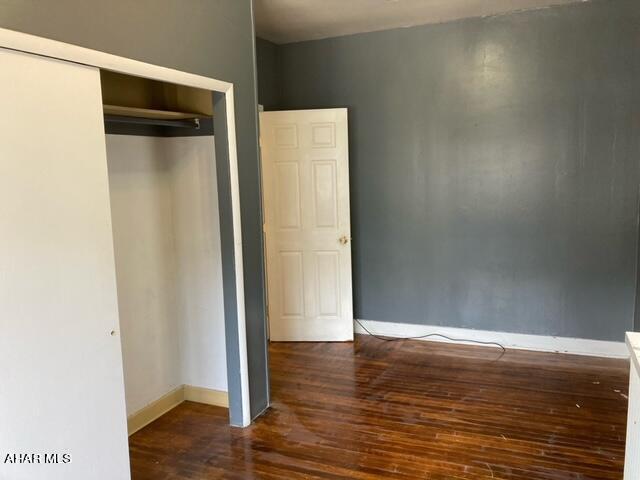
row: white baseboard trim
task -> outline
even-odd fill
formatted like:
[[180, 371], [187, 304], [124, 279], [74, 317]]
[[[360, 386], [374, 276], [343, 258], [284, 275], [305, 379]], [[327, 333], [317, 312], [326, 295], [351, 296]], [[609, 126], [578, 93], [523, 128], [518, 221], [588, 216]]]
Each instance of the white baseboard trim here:
[[229, 407], [227, 392], [188, 385], [181, 385], [127, 417], [128, 436], [130, 436], [185, 401], [189, 401], [227, 408]]
[[184, 401], [184, 386], [180, 386], [173, 390], [134, 413], [128, 416], [127, 420], [128, 434], [129, 436], [143, 428], [158, 418], [177, 406]]
[[184, 385], [184, 400], [189, 401], [228, 408], [229, 404], [227, 392], [188, 385]]
[[[465, 339], [499, 343], [506, 348], [594, 356], [620, 358], [629, 358], [629, 352], [624, 342], [618, 342], [562, 337], [522, 334], [437, 326], [431, 326], [364, 320], [359, 320], [366, 329], [377, 335], [392, 337], [415, 337], [433, 333], [437, 333], [458, 339]], [[461, 341], [452, 341], [437, 337], [428, 337], [421, 340], [474, 345], [472, 343]], [[354, 328], [356, 333], [369, 334], [355, 321]]]

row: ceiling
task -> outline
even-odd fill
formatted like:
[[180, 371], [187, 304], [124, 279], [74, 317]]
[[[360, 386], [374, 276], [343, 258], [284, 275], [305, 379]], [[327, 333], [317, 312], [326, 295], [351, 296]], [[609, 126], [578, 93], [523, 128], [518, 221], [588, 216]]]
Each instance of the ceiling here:
[[333, 37], [357, 33], [443, 22], [464, 18], [493, 15], [519, 10], [539, 8], [585, 0], [255, 0], [256, 32], [258, 36], [278, 44]]

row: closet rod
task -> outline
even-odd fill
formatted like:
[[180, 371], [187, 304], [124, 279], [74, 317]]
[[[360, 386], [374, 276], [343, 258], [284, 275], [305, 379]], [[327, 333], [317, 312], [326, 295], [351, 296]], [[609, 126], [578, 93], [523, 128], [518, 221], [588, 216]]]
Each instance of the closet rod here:
[[105, 123], [122, 123], [126, 124], [149, 125], [186, 128], [200, 129], [200, 121], [198, 118], [188, 119], [179, 119], [175, 120], [157, 119], [116, 115], [106, 114], [105, 113], [104, 118]]

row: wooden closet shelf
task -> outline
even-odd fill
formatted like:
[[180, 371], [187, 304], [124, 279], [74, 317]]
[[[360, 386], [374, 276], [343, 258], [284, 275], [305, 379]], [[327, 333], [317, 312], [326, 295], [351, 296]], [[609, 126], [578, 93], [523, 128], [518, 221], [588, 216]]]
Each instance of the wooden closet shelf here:
[[175, 120], [202, 118], [206, 118], [209, 116], [198, 113], [181, 112], [160, 110], [121, 106], [104, 104], [103, 107], [104, 114], [122, 116], [143, 118], [152, 119]]

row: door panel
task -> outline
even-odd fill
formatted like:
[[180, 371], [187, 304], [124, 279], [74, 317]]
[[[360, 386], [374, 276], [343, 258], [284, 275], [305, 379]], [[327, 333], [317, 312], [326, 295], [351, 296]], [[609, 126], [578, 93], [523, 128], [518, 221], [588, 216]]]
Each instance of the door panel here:
[[299, 167], [297, 163], [293, 162], [281, 162], [276, 165], [277, 175], [277, 180], [276, 193], [278, 200], [277, 208], [278, 220], [279, 229], [299, 229], [301, 225], [301, 217]]
[[[123, 379], [107, 169], [99, 73], [97, 69], [36, 56], [0, 49], [0, 248], [0, 388], [0, 449], [1, 455], [27, 453], [58, 456], [60, 463], [0, 464], [0, 477], [15, 480], [109, 480], [130, 478]], [[63, 463], [63, 454], [69, 455], [70, 462]]]
[[321, 251], [315, 252], [317, 281], [318, 315], [322, 317], [338, 317], [340, 314], [340, 304], [339, 300], [340, 294], [339, 287], [340, 283], [339, 278], [339, 252], [328, 252]]
[[271, 341], [340, 341], [353, 339], [348, 159], [347, 109], [329, 109], [280, 112], [260, 112], [263, 182], [270, 332]]
[[304, 314], [304, 278], [302, 256], [302, 252], [286, 252], [280, 252], [281, 266], [281, 276], [282, 283], [281, 287], [282, 297], [282, 315], [288, 317], [295, 317], [302, 318]]
[[312, 162], [312, 174], [313, 178], [312, 185], [313, 190], [314, 224], [316, 228], [338, 228], [337, 217], [336, 175], [335, 160], [317, 161]]

